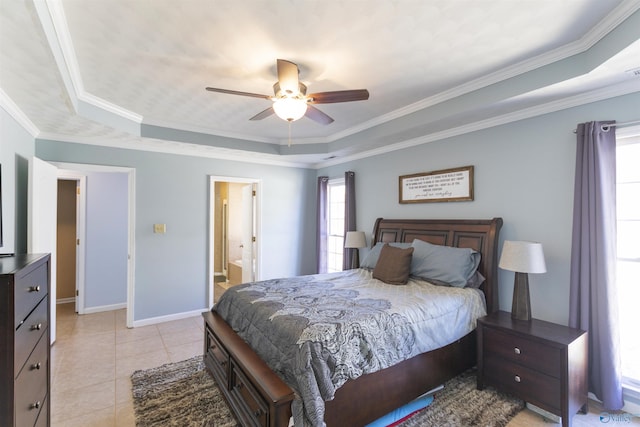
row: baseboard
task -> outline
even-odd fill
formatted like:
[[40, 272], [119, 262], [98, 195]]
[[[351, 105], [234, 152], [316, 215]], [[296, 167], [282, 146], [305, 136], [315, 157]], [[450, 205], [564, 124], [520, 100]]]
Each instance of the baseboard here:
[[120, 304], [115, 304], [102, 306], [90, 307], [85, 307], [84, 310], [83, 314], [90, 314], [108, 311], [118, 310], [121, 309], [126, 309], [128, 304], [124, 303], [118, 303]]
[[56, 304], [61, 304], [74, 303], [75, 301], [75, 297], [71, 297], [67, 298], [60, 298], [56, 299]]
[[172, 321], [191, 317], [195, 317], [208, 310], [207, 308], [203, 308], [203, 309], [180, 313], [139, 320], [133, 322], [133, 327], [138, 327], [150, 325]]

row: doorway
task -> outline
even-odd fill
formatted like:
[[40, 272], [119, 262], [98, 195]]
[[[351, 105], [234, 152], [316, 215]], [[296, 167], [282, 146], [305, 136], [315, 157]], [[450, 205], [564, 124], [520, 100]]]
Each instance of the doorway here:
[[[74, 204], [76, 210], [75, 239], [75, 251], [58, 251], [57, 265], [71, 265], [75, 257], [75, 270], [67, 272], [69, 281], [75, 274], [75, 293], [76, 313], [83, 314], [126, 308], [126, 327], [133, 327], [134, 317], [133, 308], [134, 282], [133, 259], [135, 199], [135, 169], [122, 167], [64, 163], [52, 163], [57, 168], [58, 187], [66, 181], [67, 191], [74, 191], [65, 198], [69, 204]], [[91, 200], [88, 199], [87, 179], [92, 179]], [[109, 259], [110, 263], [104, 263], [102, 259]], [[122, 284], [114, 287], [113, 283]], [[74, 227], [68, 223], [67, 228]], [[105, 287], [105, 282], [111, 283]]]
[[259, 274], [258, 252], [259, 232], [258, 210], [259, 190], [259, 181], [254, 179], [230, 177], [215, 177], [211, 176], [209, 190], [209, 226], [210, 230], [209, 241], [209, 304], [211, 308], [223, 292], [230, 287], [242, 283], [258, 280]]

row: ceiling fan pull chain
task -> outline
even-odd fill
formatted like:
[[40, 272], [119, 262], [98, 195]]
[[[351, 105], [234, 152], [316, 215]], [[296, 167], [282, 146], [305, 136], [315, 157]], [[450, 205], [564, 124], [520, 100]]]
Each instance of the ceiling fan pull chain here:
[[291, 127], [292, 121], [288, 121], [288, 147], [291, 147]]

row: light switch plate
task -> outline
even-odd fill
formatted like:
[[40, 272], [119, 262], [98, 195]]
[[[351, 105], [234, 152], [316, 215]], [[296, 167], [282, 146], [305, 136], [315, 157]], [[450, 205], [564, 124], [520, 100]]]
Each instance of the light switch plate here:
[[153, 229], [155, 234], [156, 233], [162, 234], [166, 233], [166, 224], [154, 224]]

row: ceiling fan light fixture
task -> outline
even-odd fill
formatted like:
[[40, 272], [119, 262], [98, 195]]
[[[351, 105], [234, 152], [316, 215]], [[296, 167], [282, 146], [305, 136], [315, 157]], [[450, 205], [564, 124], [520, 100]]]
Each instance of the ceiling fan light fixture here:
[[307, 108], [307, 99], [290, 97], [283, 97], [275, 100], [273, 105], [273, 109], [278, 117], [286, 121], [292, 122], [301, 118], [305, 115]]

